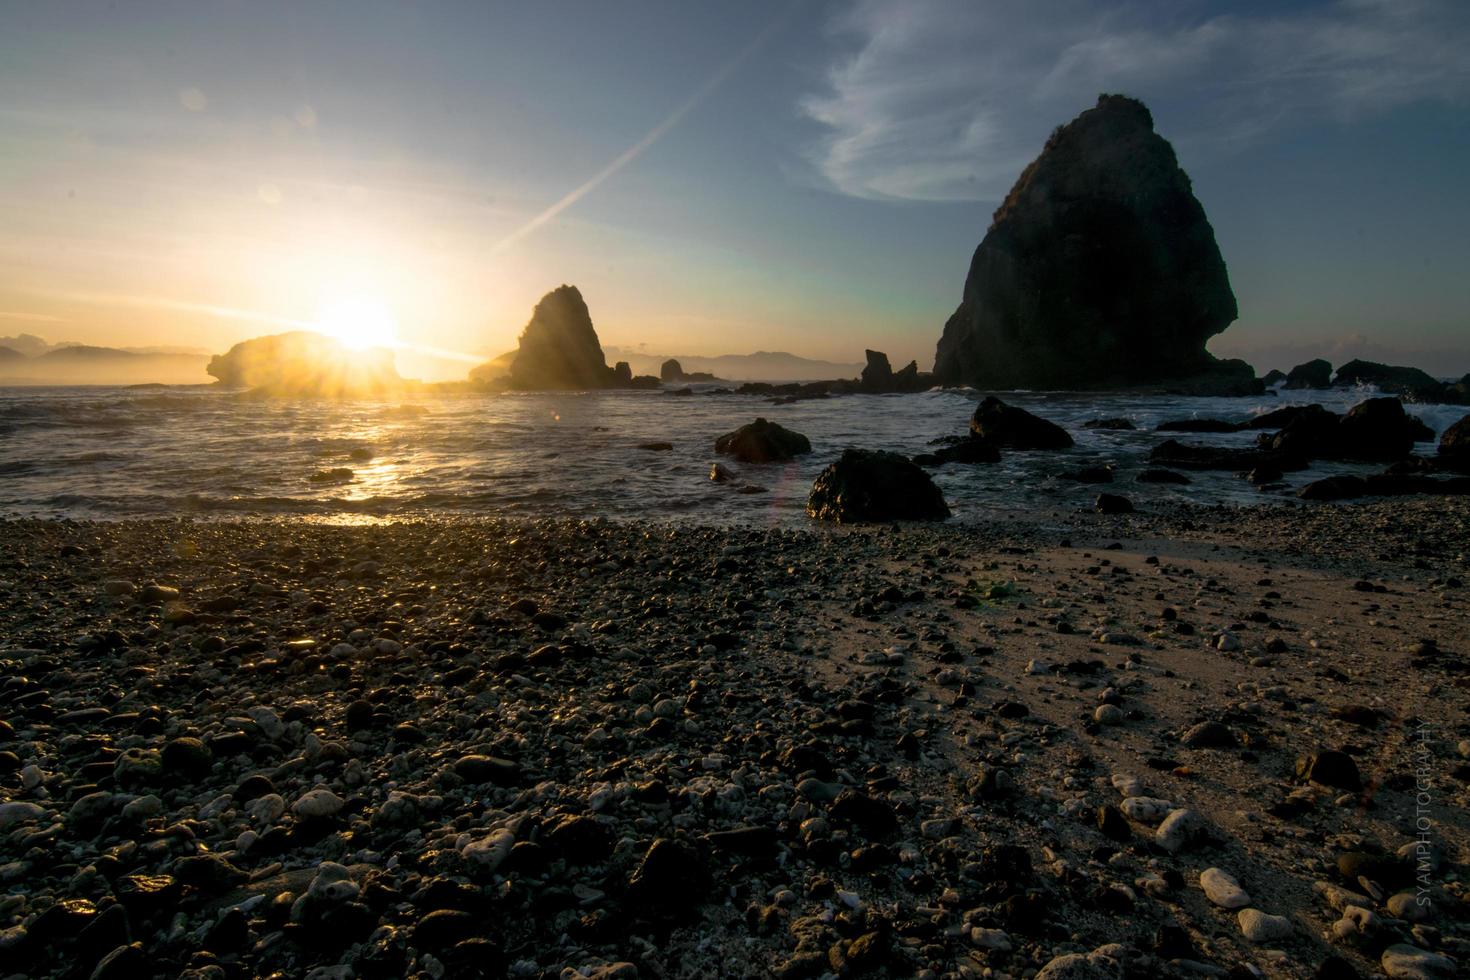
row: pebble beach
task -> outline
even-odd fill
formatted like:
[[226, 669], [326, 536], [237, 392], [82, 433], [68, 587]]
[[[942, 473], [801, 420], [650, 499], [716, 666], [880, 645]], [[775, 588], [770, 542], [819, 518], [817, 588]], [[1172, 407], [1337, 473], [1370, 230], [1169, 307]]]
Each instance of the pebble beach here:
[[0, 529], [0, 975], [36, 977], [788, 977], [1452, 976], [1465, 951], [1470, 674], [1464, 633], [1470, 506], [1455, 498], [1311, 508], [1176, 508], [1116, 517], [1059, 511], [985, 524], [791, 530], [568, 520], [432, 520], [365, 526], [276, 521], [7, 521]]

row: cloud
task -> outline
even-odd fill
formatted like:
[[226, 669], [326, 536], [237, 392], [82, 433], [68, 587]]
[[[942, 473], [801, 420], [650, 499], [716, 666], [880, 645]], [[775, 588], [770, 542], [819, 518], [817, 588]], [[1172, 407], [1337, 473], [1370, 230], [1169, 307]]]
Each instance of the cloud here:
[[827, 68], [824, 90], [803, 97], [799, 108], [824, 130], [811, 155], [820, 174], [838, 191], [867, 198], [939, 200], [998, 199], [1043, 143], [1048, 130], [1090, 105], [1101, 91], [1122, 91], [1146, 100], [1178, 143], [1239, 144], [1286, 125], [1321, 117], [1346, 122], [1419, 101], [1470, 101], [1470, 5], [1460, 0], [1334, 0], [1282, 13], [1248, 15], [1223, 12], [1227, 5], [1196, 0], [1140, 0], [1123, 4], [1092, 0], [1037, 0], [1027, 4], [965, 0], [860, 0], [831, 23], [833, 37], [846, 53]]

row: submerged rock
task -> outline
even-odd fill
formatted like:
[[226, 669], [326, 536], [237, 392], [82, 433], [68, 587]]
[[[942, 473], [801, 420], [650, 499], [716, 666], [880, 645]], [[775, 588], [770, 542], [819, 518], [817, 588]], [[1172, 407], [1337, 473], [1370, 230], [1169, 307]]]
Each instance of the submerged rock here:
[[941, 383], [993, 388], [1099, 388], [1167, 383], [1215, 373], [1222, 387], [1260, 388], [1252, 370], [1242, 362], [1218, 362], [1205, 349], [1205, 342], [1222, 331], [1237, 317], [1237, 305], [1212, 229], [1170, 144], [1154, 132], [1152, 115], [1142, 103], [1124, 96], [1102, 95], [1096, 105], [1053, 133], [1039, 157], [1022, 172], [974, 254], [960, 305], [947, 323], [936, 352], [935, 375]]
[[811, 444], [806, 436], [761, 418], [716, 439], [715, 447], [717, 453], [733, 456], [742, 462], [761, 463], [785, 461], [811, 452]]
[[969, 427], [974, 435], [994, 445], [1018, 450], [1071, 448], [1074, 444], [1073, 439], [1062, 427], [1022, 409], [1008, 405], [994, 396], [989, 396], [982, 401], [973, 414]]
[[922, 469], [907, 458], [891, 452], [849, 449], [817, 476], [809, 496], [806, 513], [813, 518], [844, 523], [882, 522], [897, 520], [945, 520], [951, 513], [941, 493]]

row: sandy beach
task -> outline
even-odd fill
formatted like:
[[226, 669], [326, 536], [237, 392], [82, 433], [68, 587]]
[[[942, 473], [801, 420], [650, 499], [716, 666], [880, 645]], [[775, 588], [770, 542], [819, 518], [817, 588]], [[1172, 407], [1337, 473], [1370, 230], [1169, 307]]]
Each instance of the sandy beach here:
[[1470, 504], [1431, 499], [1319, 508], [1177, 508], [1113, 518], [1056, 510], [991, 525], [774, 530], [569, 521], [439, 520], [368, 526], [275, 522], [7, 522], [0, 529], [0, 719], [0, 959], [8, 976], [618, 977], [713, 976], [1443, 976], [1465, 957], [1469, 676], [1464, 627]]

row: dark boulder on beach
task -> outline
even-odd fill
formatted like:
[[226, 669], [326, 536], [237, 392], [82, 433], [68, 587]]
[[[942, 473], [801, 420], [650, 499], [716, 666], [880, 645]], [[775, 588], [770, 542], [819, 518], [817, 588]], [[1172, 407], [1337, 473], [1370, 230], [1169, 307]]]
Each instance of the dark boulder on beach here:
[[1133, 513], [1135, 509], [1131, 501], [1127, 498], [1120, 495], [1102, 493], [1095, 498], [1094, 509], [1098, 514], [1111, 515]]
[[1284, 385], [1285, 389], [1325, 389], [1331, 386], [1332, 376], [1332, 364], [1324, 359], [1315, 359], [1293, 367], [1286, 376]]
[[1141, 102], [1119, 95], [1102, 95], [1096, 105], [1053, 133], [1038, 158], [1021, 173], [973, 256], [960, 305], [946, 324], [937, 348], [934, 374], [940, 383], [988, 388], [1092, 389], [1157, 385], [1245, 393], [1262, 390], [1250, 366], [1238, 361], [1216, 361], [1204, 345], [1237, 318], [1237, 304], [1210, 224], [1169, 142], [1154, 132], [1152, 115]]
[[985, 439], [973, 435], [957, 439], [933, 452], [916, 456], [913, 461], [920, 466], [931, 467], [950, 463], [973, 464], [987, 464], [999, 462], [1001, 457], [999, 450], [994, 444]]
[[1022, 409], [1007, 405], [993, 395], [984, 399], [976, 409], [969, 424], [974, 435], [997, 446], [1019, 450], [1042, 449], [1064, 449], [1074, 446], [1073, 438], [1061, 427]]
[[1441, 465], [1459, 471], [1470, 471], [1470, 414], [1450, 425], [1441, 435], [1437, 450], [1438, 459]]
[[923, 469], [905, 457], [891, 452], [848, 449], [816, 478], [809, 496], [806, 510], [809, 517], [841, 523], [865, 523], [904, 520], [934, 521], [949, 518], [950, 511], [940, 492]]
[[740, 461], [750, 463], [764, 463], [785, 461], [811, 452], [811, 444], [806, 436], [761, 418], [756, 420], [718, 438], [714, 446], [717, 453], [733, 456]]

